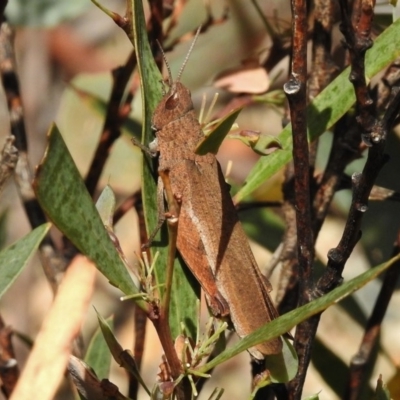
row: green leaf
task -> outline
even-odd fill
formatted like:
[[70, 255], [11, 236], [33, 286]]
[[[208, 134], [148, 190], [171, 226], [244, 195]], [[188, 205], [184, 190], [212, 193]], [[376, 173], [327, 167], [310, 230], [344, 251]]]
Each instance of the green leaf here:
[[287, 382], [291, 380], [296, 376], [298, 369], [298, 358], [295, 350], [293, 346], [286, 337], [282, 337], [283, 345], [282, 351], [280, 354], [272, 355], [267, 356], [265, 360], [265, 364], [270, 373], [271, 382], [278, 383], [283, 383]]
[[50, 229], [51, 224], [47, 223], [38, 227], [18, 241], [0, 252], [0, 297], [4, 296], [3, 295], [19, 275], [27, 264], [30, 258], [36, 250], [44, 237]]
[[[350, 69], [346, 68], [340, 75], [319, 94], [307, 108], [308, 134], [310, 142], [317, 138], [335, 123], [348, 111], [355, 101], [354, 88], [348, 79]], [[254, 167], [248, 176], [245, 184], [235, 196], [235, 202], [238, 203], [255, 190], [265, 181], [278, 171], [287, 163], [292, 159], [292, 135], [290, 123], [279, 135], [277, 138], [283, 148], [276, 151], [267, 157], [260, 159]], [[389, 27], [376, 39], [373, 47], [367, 52], [366, 59], [366, 74], [368, 79], [370, 79], [388, 65], [400, 56], [400, 18]]]
[[225, 351], [203, 366], [199, 368], [199, 372], [205, 372], [224, 362], [245, 350], [258, 344], [272, 339], [282, 335], [288, 332], [298, 324], [316, 314], [320, 313], [330, 306], [359, 289], [367, 283], [374, 279], [393, 264], [400, 259], [400, 254], [387, 262], [371, 269], [367, 271], [318, 299], [281, 316], [241, 340], [235, 345]]
[[46, 213], [54, 223], [79, 250], [93, 261], [102, 274], [108, 278], [111, 284], [119, 288], [126, 294], [133, 294], [138, 293], [138, 289], [133, 282], [108, 234], [69, 152], [56, 126], [52, 125], [49, 132], [48, 139], [49, 143], [44, 157], [37, 171], [34, 183], [34, 188], [39, 202]]
[[[111, 359], [111, 354], [108, 347], [106, 342], [102, 334], [101, 328], [99, 326], [96, 330], [90, 341], [84, 360], [95, 372], [100, 381], [102, 379], [107, 379], [109, 375]], [[113, 329], [113, 317], [111, 317], [106, 320], [107, 325], [111, 327], [110, 329]]]
[[230, 131], [232, 126], [240, 112], [241, 112], [242, 108], [238, 108], [233, 110], [221, 119], [216, 126], [196, 147], [195, 153], [201, 155], [205, 155], [209, 153], [216, 154], [223, 141]]
[[122, 362], [120, 356], [124, 350], [115, 337], [111, 328], [107, 321], [98, 313], [96, 309], [95, 309], [97, 316], [100, 328], [105, 341], [115, 361], [121, 366]]
[[[142, 142], [147, 145], [154, 139], [151, 127], [151, 121], [154, 110], [162, 97], [161, 75], [156, 65], [149, 45], [143, 9], [142, 0], [131, 0], [130, 5], [133, 16], [132, 20], [134, 37], [133, 45], [137, 52], [138, 66], [140, 77], [142, 100], [143, 126]], [[199, 296], [199, 286], [181, 260], [177, 259], [175, 263], [173, 279], [169, 317], [170, 327], [174, 339], [180, 334], [180, 322], [184, 322], [192, 339], [196, 336], [197, 314], [196, 301]], [[157, 174], [152, 160], [145, 154], [143, 158], [142, 183], [142, 195], [147, 231], [152, 234], [158, 223], [158, 217], [157, 190], [155, 177]], [[165, 273], [167, 261], [168, 248], [166, 242], [166, 230], [164, 226], [154, 239], [151, 249], [153, 256], [159, 250], [159, 258], [155, 271], [158, 284], [165, 283]], [[162, 286], [159, 292], [163, 293]]]
[[96, 310], [97, 315], [101, 331], [115, 361], [121, 366], [131, 373], [138, 381], [142, 385], [146, 392], [150, 395], [150, 392], [143, 380], [138, 369], [135, 361], [133, 357], [128, 350], [124, 350], [117, 340], [107, 322]]

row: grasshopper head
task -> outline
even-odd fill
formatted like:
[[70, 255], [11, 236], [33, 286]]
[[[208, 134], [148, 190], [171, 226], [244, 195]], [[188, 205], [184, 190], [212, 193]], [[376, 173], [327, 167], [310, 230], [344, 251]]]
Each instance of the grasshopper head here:
[[170, 123], [177, 120], [193, 109], [193, 105], [190, 91], [180, 82], [174, 82], [167, 94], [163, 98], [156, 108], [153, 116], [152, 125], [155, 130], [159, 130]]

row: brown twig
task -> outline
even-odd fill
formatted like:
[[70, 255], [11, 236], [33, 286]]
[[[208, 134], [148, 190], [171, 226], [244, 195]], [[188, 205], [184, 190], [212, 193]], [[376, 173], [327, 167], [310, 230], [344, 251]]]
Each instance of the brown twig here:
[[293, 141], [294, 185], [298, 245], [299, 279], [302, 283], [302, 288], [300, 292], [301, 301], [302, 305], [309, 300], [309, 292], [311, 285], [311, 267], [314, 255], [311, 225], [310, 188], [310, 173], [308, 159], [309, 151], [307, 137], [307, 119], [306, 110], [307, 100], [306, 91], [307, 69], [307, 33], [306, 2], [302, 0], [292, 0], [293, 26], [293, 49], [291, 73], [290, 79], [283, 87], [289, 103], [291, 120], [292, 121]]
[[136, 58], [136, 54], [133, 50], [125, 65], [114, 70], [113, 73], [113, 84], [108, 105], [105, 119], [100, 139], [95, 154], [85, 181], [86, 186], [91, 196], [93, 196], [106, 161], [110, 152], [111, 147], [121, 134], [121, 127], [125, 120], [128, 116], [130, 111], [130, 106], [132, 99], [132, 92], [124, 97], [125, 90], [137, 62]]
[[[306, 88], [307, 72], [307, 6], [305, 0], [292, 0], [291, 4], [293, 20], [292, 29], [293, 40], [292, 45], [292, 55], [291, 76], [289, 80], [283, 87], [289, 103], [293, 135], [294, 184], [297, 237], [298, 278], [299, 292], [299, 304], [305, 304], [311, 300], [312, 280], [312, 266], [314, 255], [313, 235], [311, 221], [310, 182], [309, 151], [307, 137], [307, 116], [306, 112], [307, 98]], [[294, 343], [299, 359], [299, 370], [295, 379], [288, 384], [290, 398], [296, 399], [300, 396], [309, 360], [308, 356], [310, 344], [307, 321], [297, 326]]]
[[365, 76], [365, 55], [367, 50], [372, 47], [371, 30], [373, 16], [374, 14], [373, 9], [375, 5], [375, 0], [358, 0], [354, 2], [354, 7], [351, 14], [348, 8], [348, 2], [345, 0], [341, 0], [340, 5], [342, 20], [340, 27], [345, 39], [345, 45], [349, 51], [351, 66], [351, 70], [349, 78], [353, 84], [356, 97], [357, 121], [360, 125], [362, 132], [362, 136], [366, 143], [370, 144], [370, 135], [372, 134], [376, 116], [375, 104], [370, 96]]
[[113, 221], [114, 226], [132, 207], [136, 209], [136, 210], [139, 215], [139, 209], [141, 208], [142, 200], [141, 196], [141, 192], [137, 192], [133, 193], [122, 202], [114, 212]]
[[269, 54], [263, 65], [267, 72], [273, 68], [285, 57], [290, 54], [290, 34], [289, 30], [282, 31], [281, 29], [278, 29], [271, 24], [268, 17], [264, 16], [263, 11], [256, 0], [252, 0], [251, 2], [264, 23], [265, 30], [266, 30], [272, 42]]

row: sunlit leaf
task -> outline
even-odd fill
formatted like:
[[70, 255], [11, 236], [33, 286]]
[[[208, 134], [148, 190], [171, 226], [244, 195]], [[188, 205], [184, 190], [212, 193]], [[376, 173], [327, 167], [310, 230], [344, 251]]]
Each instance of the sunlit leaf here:
[[39, 203], [54, 223], [84, 255], [88, 256], [96, 265], [99, 270], [105, 275], [114, 286], [119, 287], [125, 294], [134, 294], [138, 291], [108, 234], [68, 150], [57, 128], [54, 124], [50, 130], [48, 137], [49, 143], [44, 157], [37, 170], [34, 187]]
[[[348, 111], [355, 101], [354, 89], [348, 78], [351, 69], [347, 68], [320, 93], [307, 108], [308, 133], [309, 139], [311, 141], [316, 139], [343, 116]], [[292, 159], [292, 137], [291, 126], [289, 123], [277, 138], [281, 144], [282, 149], [277, 151], [265, 158], [261, 158], [254, 167], [248, 176], [245, 184], [235, 197], [235, 202], [239, 202], [249, 195], [274, 174], [278, 171], [288, 162]], [[370, 79], [379, 72], [400, 56], [400, 20], [398, 20], [390, 26], [376, 39], [373, 46], [366, 54], [366, 76]]]

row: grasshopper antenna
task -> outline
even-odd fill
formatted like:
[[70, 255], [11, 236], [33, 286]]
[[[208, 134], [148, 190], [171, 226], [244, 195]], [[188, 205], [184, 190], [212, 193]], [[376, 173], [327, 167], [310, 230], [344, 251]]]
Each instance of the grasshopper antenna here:
[[162, 54], [168, 73], [168, 84], [171, 89], [172, 87], [172, 92], [176, 91], [175, 90], [175, 83], [177, 83], [180, 79], [193, 49], [201, 30], [202, 25], [200, 25], [196, 32], [195, 36], [190, 47], [185, 59], [181, 67], [176, 80], [174, 83], [169, 63], [168, 62], [164, 51], [159, 41], [157, 39], [157, 43]]
[[168, 83], [169, 87], [172, 87], [173, 84], [173, 80], [171, 70], [165, 54], [163, 49], [159, 41], [157, 39], [157, 43], [162, 54], [163, 59], [167, 68], [168, 74]]
[[185, 67], [187, 63], [192, 51], [200, 33], [202, 26], [200, 25], [197, 30], [194, 38], [188, 52], [184, 61], [181, 67], [177, 77], [176, 82], [179, 82]]

